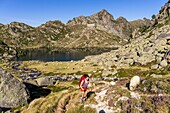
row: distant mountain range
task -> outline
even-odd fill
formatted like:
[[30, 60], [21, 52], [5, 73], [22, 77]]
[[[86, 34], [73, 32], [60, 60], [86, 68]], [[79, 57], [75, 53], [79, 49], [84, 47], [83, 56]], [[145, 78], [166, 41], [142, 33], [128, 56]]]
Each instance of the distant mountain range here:
[[115, 20], [112, 15], [105, 10], [101, 11], [88, 17], [82, 16], [78, 17], [71, 20], [66, 24], [63, 23], [57, 20], [53, 21], [50, 21], [37, 27], [32, 27], [23, 23], [15, 22], [5, 25], [0, 24], [0, 40], [4, 41], [7, 44], [15, 48], [17, 47], [20, 48], [27, 48], [48, 47], [64, 47], [75, 48], [96, 47], [116, 47], [126, 43], [132, 37], [132, 33], [135, 29], [144, 27], [145, 26], [149, 26], [151, 22], [149, 19], [136, 20], [131, 22], [128, 22], [125, 18], [121, 17]]

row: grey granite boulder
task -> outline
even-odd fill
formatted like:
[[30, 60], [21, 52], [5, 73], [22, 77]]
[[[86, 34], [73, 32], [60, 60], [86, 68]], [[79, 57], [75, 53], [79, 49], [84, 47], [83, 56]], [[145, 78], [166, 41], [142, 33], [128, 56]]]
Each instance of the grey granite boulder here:
[[0, 107], [5, 108], [9, 108], [16, 107], [20, 105], [24, 105], [27, 104], [30, 97], [25, 85], [17, 79], [10, 74], [5, 71], [1, 68], [0, 69]]

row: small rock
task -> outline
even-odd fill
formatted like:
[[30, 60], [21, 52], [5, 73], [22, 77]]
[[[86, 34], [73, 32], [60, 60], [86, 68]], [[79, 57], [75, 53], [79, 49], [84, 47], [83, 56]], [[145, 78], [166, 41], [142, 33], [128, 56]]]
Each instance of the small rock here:
[[157, 93], [158, 91], [158, 89], [156, 85], [152, 85], [151, 88], [151, 92], [153, 93]]
[[166, 60], [164, 60], [160, 62], [161, 67], [166, 67], [168, 64]]
[[131, 92], [130, 96], [131, 94], [131, 98], [140, 99], [140, 97], [141, 99], [140, 94], [133, 92]]
[[105, 65], [109, 67], [113, 66], [113, 62], [112, 61], [108, 61], [104, 63], [106, 64]]
[[159, 65], [157, 64], [153, 65], [152, 64], [151, 69], [158, 69], [159, 67]]
[[8, 55], [8, 53], [4, 53], [3, 56], [3, 57], [7, 57]]
[[116, 82], [112, 82], [114, 81], [110, 82], [110, 85], [113, 85], [111, 86], [116, 85]]
[[114, 75], [118, 73], [119, 72], [115, 69], [112, 73], [112, 75]]
[[153, 75], [149, 75], [152, 76], [154, 78], [161, 78], [163, 76], [161, 75], [151, 74]]
[[123, 96], [119, 98], [118, 97], [118, 101], [126, 101], [130, 98]]

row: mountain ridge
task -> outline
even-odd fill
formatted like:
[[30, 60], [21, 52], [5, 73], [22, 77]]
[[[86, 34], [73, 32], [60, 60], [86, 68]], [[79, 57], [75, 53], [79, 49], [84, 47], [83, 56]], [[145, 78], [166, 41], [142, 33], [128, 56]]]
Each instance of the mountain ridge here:
[[[56, 47], [73, 48], [100, 47], [118, 47], [128, 42], [128, 41], [131, 37], [132, 31], [137, 28], [134, 28], [137, 26], [130, 25], [132, 24], [125, 19], [126, 18], [121, 17], [116, 20], [114, 20], [114, 18], [108, 11], [103, 9], [101, 11], [86, 17], [85, 16], [81, 16], [77, 18], [73, 18], [73, 20], [71, 20], [66, 24], [65, 24], [58, 20], [50, 21], [47, 22], [37, 27], [33, 27], [23, 23], [16, 22], [12, 22], [8, 24], [2, 25], [0, 27], [0, 39], [2, 40], [9, 45], [15, 48], [15, 47], [22, 48], [27, 48], [48, 47]], [[138, 26], [136, 27], [140, 27], [145, 26], [145, 22]], [[92, 28], [90, 27], [88, 26], [92, 26]], [[91, 43], [89, 42], [93, 42], [93, 44]], [[87, 24], [92, 24], [90, 25]]]
[[92, 24], [96, 24], [96, 28], [102, 30], [103, 30], [118, 36], [123, 39], [128, 40], [131, 38], [132, 31], [138, 27], [142, 27], [148, 25], [144, 23], [146, 21], [144, 20], [143, 19], [143, 23], [142, 23], [138, 26], [134, 26], [123, 17], [120, 16], [120, 17], [115, 20], [114, 17], [106, 10], [104, 9], [102, 10], [101, 11], [96, 13], [89, 16], [81, 16], [74, 18], [66, 23], [69, 25], [81, 24], [83, 25]]

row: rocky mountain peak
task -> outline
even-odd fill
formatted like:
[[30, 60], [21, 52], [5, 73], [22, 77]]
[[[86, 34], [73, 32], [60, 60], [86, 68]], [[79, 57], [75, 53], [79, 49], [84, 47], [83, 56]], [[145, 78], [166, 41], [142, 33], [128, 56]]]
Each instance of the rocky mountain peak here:
[[67, 25], [68, 24], [69, 25], [84, 24], [84, 25], [89, 24], [95, 24], [93, 23], [98, 24], [100, 24], [104, 22], [104, 23], [108, 23], [106, 22], [114, 20], [113, 16], [106, 10], [104, 9], [102, 10], [97, 13], [93, 14], [90, 16], [81, 16], [74, 18], [73, 19], [73, 20], [68, 21]]
[[113, 19], [114, 19], [113, 16], [106, 10], [104, 9], [99, 12], [91, 16], [97, 15], [99, 17], [106, 17], [107, 16]]
[[89, 24], [95, 24], [96, 27], [95, 28], [100, 30], [105, 31], [109, 33], [111, 33], [123, 39], [128, 40], [131, 36], [133, 30], [139, 27], [144, 26], [142, 25], [146, 23], [145, 22], [141, 22], [139, 25], [137, 20], [135, 23], [135, 24], [138, 24], [133, 26], [131, 23], [126, 20], [127, 19], [123, 17], [119, 17], [119, 18], [115, 20], [114, 17], [106, 10], [104, 9], [96, 13], [91, 15], [92, 16], [80, 16], [76, 18], [73, 18], [73, 20], [71, 20], [66, 24], [68, 25], [72, 25], [70, 26], [77, 25], [85, 25], [85, 26]]
[[60, 22], [62, 21], [56, 20], [54, 21], [49, 21], [44, 24], [43, 24], [38, 27], [44, 27], [57, 26], [64, 26], [64, 23]]
[[[11, 22], [10, 24], [6, 24], [2, 26], [0, 26], [0, 36], [4, 38], [4, 42], [8, 44], [9, 43], [13, 44], [14, 43], [19, 43], [15, 41], [14, 41], [14, 37], [16, 38], [17, 37], [23, 37], [24, 35], [24, 34], [28, 33], [28, 32], [33, 30], [35, 28], [33, 27], [32, 27], [26, 24], [18, 22]], [[13, 41], [12, 38], [11, 37], [13, 37]], [[9, 37], [11, 38], [10, 40]]]
[[95, 18], [97, 20], [105, 22], [106, 21], [110, 21], [114, 20], [114, 17], [106, 10], [104, 9], [99, 12], [90, 16], [91, 18]]
[[54, 20], [56, 21], [49, 21], [44, 24], [43, 24], [36, 28], [41, 29], [51, 30], [55, 30], [62, 29], [65, 25], [65, 24], [58, 20]]
[[24, 23], [18, 22], [12, 22], [9, 24], [6, 25], [8, 26], [19, 27], [17, 28], [22, 27], [32, 27]]
[[102, 9], [99, 13], [105, 14], [109, 14], [109, 13], [106, 9]]
[[122, 23], [127, 22], [129, 21], [125, 20], [127, 19], [121, 16], [115, 20], [118, 22], [124, 22]]

